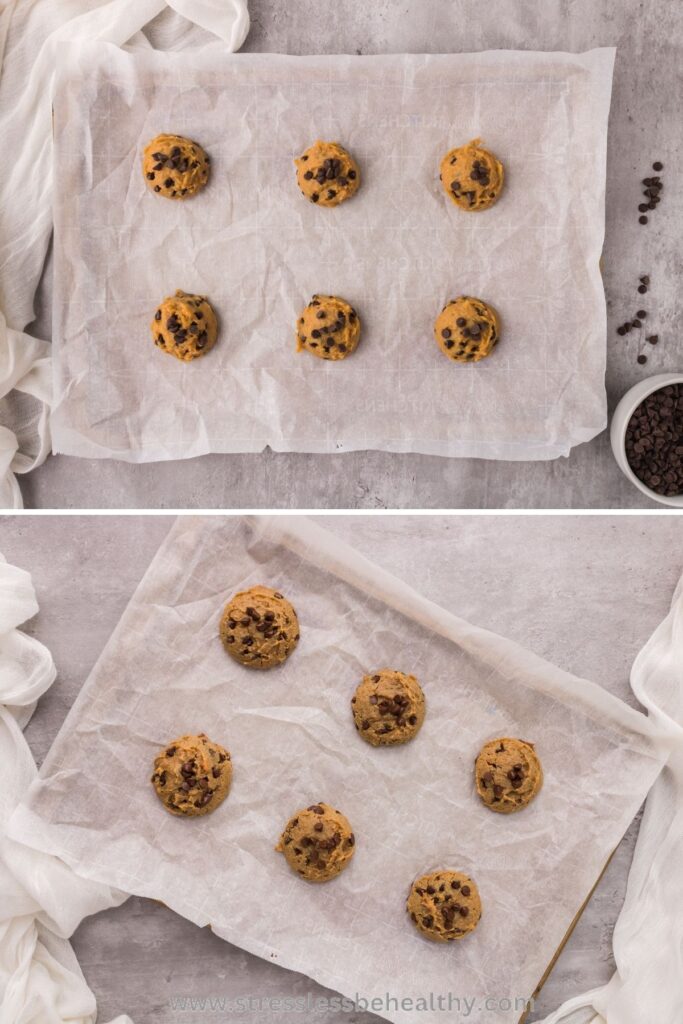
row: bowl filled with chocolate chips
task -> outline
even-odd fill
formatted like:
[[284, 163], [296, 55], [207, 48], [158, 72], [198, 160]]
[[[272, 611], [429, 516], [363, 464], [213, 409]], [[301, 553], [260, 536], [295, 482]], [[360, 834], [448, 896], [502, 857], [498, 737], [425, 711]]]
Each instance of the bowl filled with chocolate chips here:
[[641, 492], [653, 500], [672, 507], [683, 508], [683, 374], [668, 373], [653, 376], [636, 384], [622, 397], [615, 410], [611, 425], [611, 444], [617, 462], [622, 471]]

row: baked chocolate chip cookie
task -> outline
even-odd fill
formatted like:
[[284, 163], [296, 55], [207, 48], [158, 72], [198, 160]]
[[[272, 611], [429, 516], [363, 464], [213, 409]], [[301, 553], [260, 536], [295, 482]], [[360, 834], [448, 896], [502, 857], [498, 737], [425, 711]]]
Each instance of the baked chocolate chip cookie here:
[[342, 360], [355, 351], [359, 343], [361, 326], [358, 314], [345, 300], [335, 296], [321, 295], [314, 295], [308, 305], [299, 316], [297, 324], [297, 351], [305, 350], [320, 358], [330, 360]]
[[461, 296], [448, 302], [435, 321], [434, 332], [435, 338], [442, 352], [452, 360], [459, 362], [477, 362], [490, 355], [498, 342], [500, 334], [499, 320], [496, 311], [481, 299], [468, 296]]
[[477, 886], [469, 876], [461, 872], [449, 870], [442, 870], [423, 875], [415, 881], [411, 887], [406, 904], [407, 912], [418, 931], [428, 939], [438, 942], [448, 942], [461, 939], [476, 928], [481, 916], [481, 903]]
[[212, 812], [223, 802], [229, 791], [232, 778], [232, 765], [229, 752], [208, 738], [204, 732], [197, 735], [189, 734], [172, 741], [154, 760], [154, 769], [151, 780], [157, 795], [165, 808], [172, 814], [180, 816], [200, 816]]
[[182, 361], [191, 361], [206, 354], [216, 343], [218, 330], [216, 315], [206, 297], [187, 293], [178, 289], [174, 296], [166, 297], [156, 310], [151, 325], [151, 329], [155, 344], [160, 350], [172, 355]]
[[352, 712], [356, 729], [364, 740], [374, 746], [393, 745], [407, 742], [417, 734], [424, 720], [425, 712], [425, 701], [424, 694], [416, 678], [394, 669], [383, 668], [362, 678], [351, 701]]
[[336, 206], [353, 196], [360, 186], [360, 172], [357, 164], [351, 155], [337, 142], [327, 142], [318, 140], [294, 161], [297, 169], [297, 180], [302, 194], [311, 202], [321, 206]]
[[186, 199], [197, 193], [207, 183], [209, 175], [210, 158], [199, 144], [183, 136], [171, 134], [160, 134], [148, 143], [144, 150], [142, 164], [142, 169], [146, 184], [155, 194], [172, 199]]
[[475, 760], [475, 781], [478, 795], [490, 810], [500, 813], [513, 813], [526, 807], [540, 791], [543, 781], [542, 767], [533, 745], [527, 741], [505, 737], [486, 742]]
[[220, 624], [220, 636], [226, 651], [236, 660], [246, 667], [262, 669], [269, 669], [284, 662], [294, 650], [299, 640], [299, 625], [295, 609], [280, 592], [258, 585], [234, 595], [226, 606]]
[[443, 157], [440, 167], [440, 179], [447, 196], [461, 209], [469, 211], [480, 211], [488, 208], [496, 202], [502, 190], [504, 179], [503, 166], [495, 155], [481, 145], [481, 140], [477, 138], [465, 145], [451, 150]]
[[344, 815], [327, 804], [321, 802], [299, 811], [289, 820], [280, 838], [276, 851], [283, 853], [291, 869], [308, 881], [323, 882], [335, 877], [347, 866], [355, 851], [355, 838], [348, 821]]

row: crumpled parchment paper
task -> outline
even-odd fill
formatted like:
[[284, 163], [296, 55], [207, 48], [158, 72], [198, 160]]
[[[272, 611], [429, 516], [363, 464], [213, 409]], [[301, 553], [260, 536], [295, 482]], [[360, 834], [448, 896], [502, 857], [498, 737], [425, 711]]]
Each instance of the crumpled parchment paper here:
[[[614, 49], [579, 54], [497, 51], [476, 54], [298, 57], [270, 54], [225, 54], [215, 47], [179, 53], [126, 52], [106, 42], [64, 47], [54, 98], [55, 182], [55, 409], [52, 427], [55, 452], [136, 461], [185, 458], [210, 452], [287, 451], [326, 452], [366, 449], [527, 460], [555, 458], [605, 427], [605, 302], [598, 262], [603, 242], [606, 135]], [[221, 320], [220, 344], [189, 367], [154, 349], [149, 324], [159, 301], [179, 288], [208, 295]], [[165, 201], [147, 190], [139, 167], [143, 145], [163, 129], [200, 140], [212, 157], [211, 187], [189, 201]], [[479, 135], [506, 165], [506, 186], [500, 201], [487, 212], [466, 215], [445, 198], [438, 177], [440, 159], [448, 149]], [[477, 295], [494, 305], [501, 317], [502, 340], [492, 357], [473, 366], [447, 361], [432, 338], [433, 322], [444, 303], [459, 294]], [[332, 364], [295, 351], [295, 320], [314, 292], [339, 294], [358, 308], [364, 328], [360, 347], [350, 359]], [[355, 199], [334, 209], [319, 209], [299, 195], [292, 159], [317, 138], [340, 140], [359, 160], [364, 184]]]
[[[162, 545], [60, 731], [37, 780], [11, 822], [12, 837], [62, 857], [81, 875], [157, 901], [255, 954], [305, 974], [349, 997], [386, 1000], [376, 1012], [401, 1024], [414, 1024], [416, 1016], [403, 1000], [431, 999], [435, 1009], [419, 1013], [424, 1022], [512, 1019], [485, 1000], [528, 997], [656, 777], [668, 748], [649, 720], [591, 682], [574, 677], [500, 636], [477, 628], [432, 603], [306, 518], [180, 518]], [[149, 781], [154, 755], [181, 733], [201, 731], [231, 749], [234, 767], [233, 788], [225, 804], [205, 819], [178, 820], [163, 810]], [[242, 668], [226, 655], [217, 634], [221, 610], [232, 593], [259, 582], [281, 589], [298, 610], [301, 644], [284, 666], [263, 674]], [[427, 719], [417, 739], [401, 748], [371, 748], [356, 735], [348, 702], [362, 674], [386, 664], [418, 675], [427, 697]], [[356, 855], [345, 873], [326, 885], [305, 884], [273, 849], [290, 814], [320, 799], [331, 803], [348, 816], [357, 838]], [[476, 932], [449, 947], [431, 944], [416, 933], [403, 908], [408, 889], [416, 874], [440, 866], [466, 870], [479, 884], [484, 913]], [[512, 816], [494, 815], [480, 803], [473, 786], [473, 760], [483, 742], [503, 734], [534, 741], [546, 775], [543, 789], [531, 806]]]

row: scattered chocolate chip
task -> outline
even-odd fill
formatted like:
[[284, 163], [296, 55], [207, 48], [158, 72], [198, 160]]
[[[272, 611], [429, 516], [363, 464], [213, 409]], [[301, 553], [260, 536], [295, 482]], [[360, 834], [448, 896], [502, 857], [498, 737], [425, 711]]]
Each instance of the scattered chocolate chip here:
[[642, 365], [646, 363], [647, 361], [647, 356], [643, 354], [639, 354], [637, 358], [637, 362]]
[[657, 161], [652, 164], [653, 171], [654, 170], [658, 172], [662, 170], [663, 168], [663, 164], [659, 161]]
[[648, 217], [642, 214], [639, 218], [639, 223], [644, 225], [648, 223]]
[[646, 311], [642, 310], [638, 310], [640, 311], [637, 311], [636, 316], [641, 320], [645, 319], [647, 315]]

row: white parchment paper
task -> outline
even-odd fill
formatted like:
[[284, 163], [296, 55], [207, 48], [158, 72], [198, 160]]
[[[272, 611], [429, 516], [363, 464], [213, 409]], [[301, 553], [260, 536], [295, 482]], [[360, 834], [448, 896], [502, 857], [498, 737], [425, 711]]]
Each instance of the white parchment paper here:
[[[494, 51], [476, 54], [294, 57], [271, 54], [226, 54], [215, 48], [181, 53], [125, 52], [108, 43], [64, 47], [54, 100], [55, 176], [55, 306], [56, 408], [53, 418], [53, 450], [75, 455], [142, 461], [271, 448], [315, 452], [372, 449], [511, 459], [552, 459], [604, 429], [605, 303], [598, 263], [603, 241], [606, 134], [614, 50], [600, 49], [581, 54]], [[208, 295], [221, 318], [220, 344], [207, 356], [186, 366], [154, 349], [148, 324], [159, 301], [179, 288]], [[213, 159], [211, 186], [187, 202], [166, 202], [146, 189], [140, 169], [141, 148], [161, 130], [186, 134], [203, 143]], [[442, 153], [479, 135], [506, 164], [506, 187], [499, 203], [484, 213], [464, 214], [445, 198], [437, 174]], [[482, 296], [500, 312], [503, 337], [493, 357], [464, 367], [446, 360], [433, 340], [433, 321], [446, 301], [461, 293]], [[296, 317], [314, 292], [339, 294], [358, 307], [363, 323], [362, 343], [352, 358], [333, 364], [294, 351]], [[323, 210], [303, 200], [296, 185], [293, 158], [317, 138], [341, 140], [361, 163], [363, 185], [353, 201]]]
[[[486, 998], [528, 997], [655, 778], [666, 753], [664, 742], [647, 719], [594, 684], [569, 675], [506, 639], [476, 628], [433, 604], [307, 519], [182, 518], [164, 542], [66, 720], [23, 807], [13, 817], [11, 835], [65, 859], [79, 874], [162, 902], [251, 952], [309, 976], [347, 996], [399, 1000], [375, 1008], [392, 1021], [415, 1023], [403, 1000], [465, 998], [476, 1001], [476, 1010], [420, 1013], [420, 1021], [492, 1020], [496, 1015]], [[163, 745], [181, 733], [205, 731], [232, 751], [234, 786], [226, 802], [206, 819], [178, 820], [163, 810], [149, 782], [153, 757]], [[265, 674], [244, 669], [227, 657], [217, 636], [221, 609], [234, 590], [261, 582], [280, 588], [295, 604], [301, 623], [301, 643], [286, 665]], [[402, 748], [372, 749], [355, 734], [348, 702], [362, 674], [385, 664], [417, 674], [426, 693], [427, 717], [418, 738]], [[328, 885], [311, 886], [294, 875], [273, 847], [293, 811], [318, 800], [330, 801], [348, 816], [358, 841], [351, 867]], [[436, 866], [463, 868], [476, 878], [484, 904], [481, 924], [468, 939], [449, 947], [432, 944], [417, 935], [403, 908], [414, 876]], [[543, 790], [530, 807], [513, 816], [494, 815], [481, 804], [473, 788], [473, 761], [482, 742], [499, 735], [520, 736], [535, 743], [546, 775]]]

